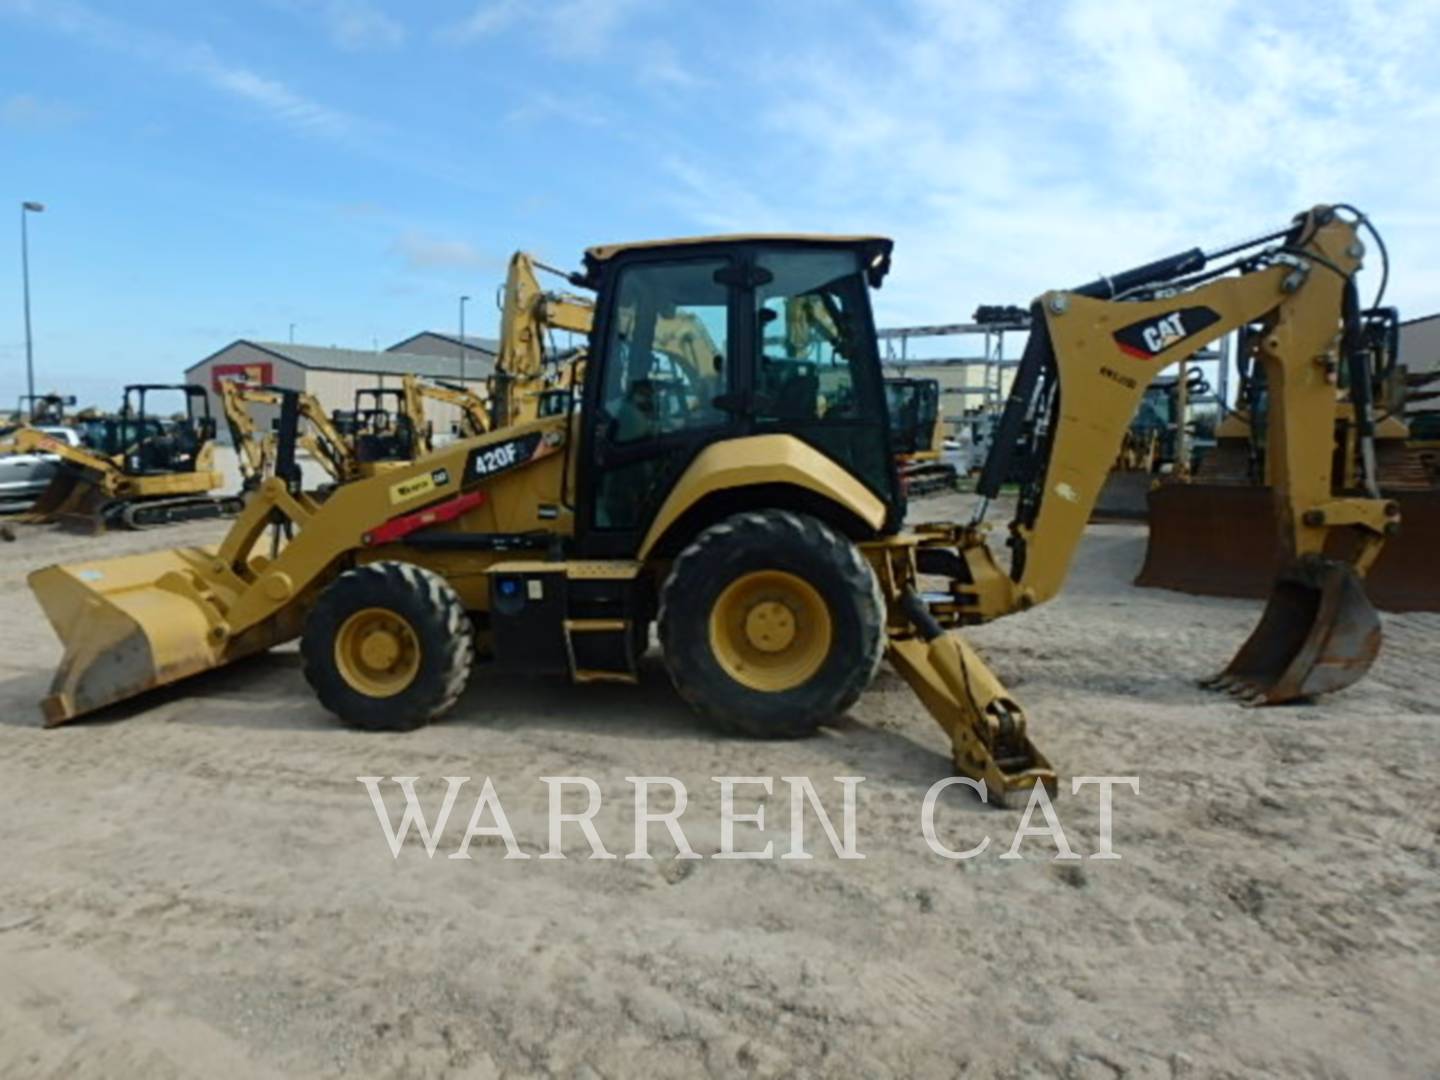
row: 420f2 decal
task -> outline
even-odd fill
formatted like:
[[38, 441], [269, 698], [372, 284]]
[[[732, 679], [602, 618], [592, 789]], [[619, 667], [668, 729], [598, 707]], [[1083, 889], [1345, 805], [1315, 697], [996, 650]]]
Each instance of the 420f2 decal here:
[[1113, 336], [1118, 348], [1127, 355], [1138, 359], [1149, 360], [1220, 321], [1219, 314], [1206, 306], [1192, 306], [1142, 320], [1117, 330]]
[[515, 438], [481, 447], [471, 452], [466, 469], [466, 479], [486, 478], [526, 463], [533, 459], [541, 449], [542, 439], [538, 431]]

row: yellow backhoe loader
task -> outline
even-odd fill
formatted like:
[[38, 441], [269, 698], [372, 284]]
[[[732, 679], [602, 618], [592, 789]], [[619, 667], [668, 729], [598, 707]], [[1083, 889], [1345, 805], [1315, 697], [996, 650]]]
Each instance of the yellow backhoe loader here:
[[[955, 769], [985, 781], [993, 799], [1055, 781], [1054, 769], [1032, 742], [1024, 710], [955, 630], [1036, 606], [1058, 592], [1130, 419], [1153, 373], [1240, 325], [1262, 324], [1260, 360], [1271, 377], [1270, 460], [1291, 556], [1257, 628], [1216, 682], [1252, 703], [1288, 701], [1343, 688], [1363, 676], [1380, 647], [1380, 624], [1359, 583], [1396, 518], [1383, 498], [1332, 496], [1328, 470], [1311, 468], [1337, 417], [1336, 369], [1354, 361], [1345, 314], [1363, 252], [1353, 211], [1318, 206], [1264, 239], [1206, 254], [1198, 249], [1035, 301], [1034, 325], [978, 489], [985, 500], [972, 521], [905, 527], [869, 294], [889, 271], [892, 242], [876, 236], [735, 236], [591, 247], [576, 281], [597, 292], [578, 405], [454, 443], [406, 466], [340, 486], [321, 504], [301, 490], [294, 465], [298, 410], [282, 402], [274, 469], [220, 544], [46, 567], [28, 579], [66, 650], [42, 711], [51, 726], [299, 637], [305, 676], [326, 708], [361, 729], [412, 729], [446, 713], [462, 693], [478, 649], [503, 670], [632, 683], [653, 620], [672, 683], [699, 712], [758, 736], [800, 736], [852, 706], [886, 656], [951, 738]], [[1016, 453], [1032, 463], [1008, 534], [1009, 568], [988, 547], [985, 513]], [[823, 304], [837, 325], [800, 360], [764, 331], [796, 305]], [[716, 352], [696, 361], [654, 348], [663, 323], [680, 315], [703, 327]], [[1325, 558], [1325, 539], [1339, 529], [1356, 534], [1351, 562]]]
[[[1277, 566], [1285, 559], [1267, 466], [1269, 394], [1262, 370], [1250, 371], [1247, 362], [1255, 335], [1245, 333], [1237, 357], [1241, 366], [1240, 405], [1216, 427], [1217, 446], [1205, 457], [1191, 482], [1160, 485], [1150, 493], [1150, 524], [1146, 554], [1135, 584], [1201, 595], [1263, 597]], [[1374, 403], [1370, 474], [1380, 495], [1397, 505], [1405, 527], [1388, 541], [1365, 579], [1366, 591], [1376, 606], [1389, 611], [1440, 611], [1440, 561], [1434, 556], [1440, 539], [1440, 479], [1427, 464], [1427, 450], [1406, 424], [1408, 404], [1425, 398], [1429, 379], [1410, 377], [1398, 363], [1398, 312], [1389, 308], [1363, 312], [1360, 334], [1369, 352], [1373, 380], [1365, 399]], [[1353, 493], [1367, 490], [1363, 424], [1347, 392], [1334, 426], [1334, 440], [1315, 452], [1334, 459], [1332, 470], [1336, 491]], [[1330, 539], [1331, 555], [1345, 557], [1347, 538], [1339, 533]]]
[[[137, 529], [184, 521], [235, 515], [244, 503], [238, 496], [211, 495], [225, 481], [214, 465], [215, 426], [204, 389], [193, 385], [136, 384], [125, 387], [121, 410], [117, 416], [94, 416], [78, 420], [84, 445], [76, 447], [28, 428], [17, 431], [14, 438], [18, 451], [57, 454], [61, 466], [47, 489], [18, 520], [33, 523], [57, 523], [84, 531], [99, 532], [110, 526]], [[186, 411], [167, 421], [147, 410], [147, 401], [182, 394]]]

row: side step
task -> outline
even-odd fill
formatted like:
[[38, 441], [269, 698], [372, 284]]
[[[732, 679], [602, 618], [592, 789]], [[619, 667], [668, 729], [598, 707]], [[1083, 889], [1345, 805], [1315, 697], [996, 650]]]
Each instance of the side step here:
[[647, 609], [638, 564], [624, 560], [566, 561], [518, 560], [499, 563], [486, 570], [490, 581], [490, 626], [496, 663], [507, 670], [529, 674], [565, 674], [577, 682], [638, 682], [638, 662], [649, 642], [640, 635], [648, 629]]
[[602, 682], [636, 683], [640, 647], [637, 641], [633, 621], [625, 618], [582, 618], [565, 620], [564, 625], [573, 679], [579, 683]]

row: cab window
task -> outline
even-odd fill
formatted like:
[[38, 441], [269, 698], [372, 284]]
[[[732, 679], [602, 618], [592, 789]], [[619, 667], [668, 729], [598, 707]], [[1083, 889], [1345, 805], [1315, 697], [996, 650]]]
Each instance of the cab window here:
[[864, 290], [854, 252], [781, 252], [764, 253], [758, 261], [768, 280], [756, 289], [757, 419], [794, 422], [852, 420], [861, 415], [857, 394], [863, 393], [856, 376], [857, 342], [864, 337], [855, 323], [855, 289]]
[[630, 266], [621, 273], [614, 316], [610, 328], [602, 403], [607, 441], [616, 446], [640, 443], [683, 431], [723, 423], [727, 416], [713, 403], [724, 391], [727, 330], [727, 290], [714, 276], [728, 264], [721, 259]]

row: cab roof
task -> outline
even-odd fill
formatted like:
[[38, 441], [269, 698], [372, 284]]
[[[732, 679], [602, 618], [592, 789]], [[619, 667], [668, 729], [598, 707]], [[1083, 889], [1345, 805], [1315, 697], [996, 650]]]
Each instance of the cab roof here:
[[894, 243], [887, 237], [875, 235], [813, 234], [789, 233], [751, 233], [747, 234], [727, 234], [640, 241], [592, 246], [586, 250], [587, 260], [602, 262], [628, 251], [666, 247], [682, 247], [732, 243], [749, 243], [771, 241], [807, 243], [843, 246], [883, 246], [887, 251]]

